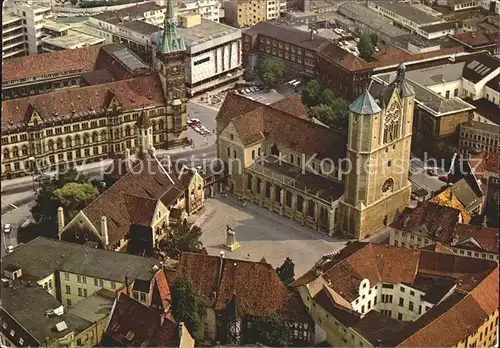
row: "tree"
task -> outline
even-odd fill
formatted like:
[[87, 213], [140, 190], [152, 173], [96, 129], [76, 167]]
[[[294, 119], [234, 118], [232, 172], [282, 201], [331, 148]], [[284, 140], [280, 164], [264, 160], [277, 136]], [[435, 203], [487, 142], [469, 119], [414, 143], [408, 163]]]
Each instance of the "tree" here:
[[294, 277], [295, 275], [294, 270], [295, 266], [294, 262], [290, 259], [292, 258], [287, 257], [284, 261], [282, 265], [276, 269], [276, 271], [283, 282], [287, 286], [296, 279]]
[[322, 91], [319, 102], [320, 102], [320, 104], [330, 105], [334, 103], [336, 99], [335, 95], [331, 89], [327, 88], [323, 88]]
[[76, 5], [78, 4], [78, 0], [70, 0], [70, 3], [75, 6]]
[[252, 68], [248, 67], [246, 67], [244, 71], [243, 78], [245, 81], [250, 82], [254, 80], [255, 78], [255, 74]]
[[180, 273], [172, 285], [171, 296], [171, 307], [174, 318], [178, 323], [183, 322], [188, 330], [194, 337], [197, 341], [203, 338], [203, 321], [208, 305], [208, 300], [194, 289], [191, 279], [183, 273]]
[[378, 37], [376, 33], [371, 33], [370, 36], [371, 41], [373, 46], [377, 46], [378, 41]]
[[170, 234], [169, 238], [165, 239], [160, 242], [160, 250], [166, 253], [167, 256], [172, 259], [179, 259], [182, 253], [182, 252], [207, 253], [207, 252], [199, 238], [202, 236], [202, 231], [200, 227], [192, 224], [182, 223], [177, 226]]
[[302, 101], [306, 106], [311, 107], [320, 104], [321, 99], [322, 89], [323, 89], [319, 81], [315, 79], [309, 81], [308, 82], [302, 92]]
[[81, 210], [83, 209], [99, 195], [98, 189], [90, 183], [75, 183], [69, 183], [58, 189], [53, 192], [53, 199], [57, 205], [63, 207], [66, 217], [70, 221]]
[[357, 47], [360, 53], [360, 57], [366, 60], [367, 59], [371, 58], [374, 52], [374, 47], [371, 39], [369, 35], [362, 35], [357, 45]]
[[283, 81], [284, 77], [284, 64], [280, 60], [274, 59], [265, 59], [260, 65], [259, 72], [259, 76], [262, 81], [266, 86], [271, 87], [275, 87], [279, 85]]
[[315, 118], [323, 123], [329, 127], [332, 122], [334, 116], [333, 111], [333, 109], [328, 105], [322, 104], [318, 104], [320, 105], [313, 106], [309, 108], [309, 116]]
[[340, 131], [347, 131], [348, 121], [348, 104], [346, 100], [342, 98], [336, 98], [330, 105], [322, 104], [309, 108], [309, 115], [317, 119], [326, 125], [332, 128], [336, 129]]
[[284, 318], [277, 313], [273, 312], [272, 313], [268, 313], [261, 317], [257, 317], [253, 319], [253, 333], [254, 341], [261, 343], [267, 346], [274, 347], [282, 347], [287, 345], [287, 330]]

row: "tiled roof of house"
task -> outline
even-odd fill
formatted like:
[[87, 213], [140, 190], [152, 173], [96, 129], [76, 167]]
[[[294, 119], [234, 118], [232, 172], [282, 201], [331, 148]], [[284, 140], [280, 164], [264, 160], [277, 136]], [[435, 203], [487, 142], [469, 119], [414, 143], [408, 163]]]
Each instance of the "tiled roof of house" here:
[[455, 194], [460, 202], [465, 206], [467, 210], [470, 210], [478, 204], [479, 204], [483, 196], [483, 192], [474, 175], [470, 175], [463, 178], [458, 181], [451, 187], [451, 191]]
[[485, 170], [494, 173], [498, 175], [500, 171], [500, 153], [488, 152], [485, 156]]
[[483, 324], [490, 316], [494, 312], [498, 309], [498, 266], [470, 292], [460, 301], [430, 323], [417, 331], [399, 344], [398, 347], [436, 347], [453, 346], [462, 341]]
[[166, 347], [179, 345], [178, 333], [176, 324], [168, 319], [161, 319], [161, 314], [133, 299], [124, 293], [120, 293], [117, 298], [112, 312], [110, 318], [108, 326], [103, 336], [101, 344], [106, 347], [123, 346], [137, 347], [146, 346], [162, 346]]
[[[402, 231], [414, 231], [419, 228], [420, 233], [425, 235], [434, 240], [441, 242], [448, 242], [452, 235], [460, 213], [460, 210], [444, 205], [431, 202], [425, 202], [413, 209], [407, 207], [393, 223], [392, 227]], [[426, 230], [420, 230], [424, 225]]]
[[7, 81], [16, 80], [26, 78], [59, 73], [70, 71], [80, 70], [84, 72], [88, 72], [93, 70], [95, 62], [99, 53], [101, 46], [89, 46], [91, 47], [80, 48], [37, 55], [32, 55], [14, 58], [3, 59], [2, 76], [3, 84]]
[[[382, 314], [370, 311], [350, 327], [372, 343], [384, 346], [454, 346], [483, 324], [486, 319], [498, 309], [498, 264], [486, 260], [467, 258], [452, 254], [438, 253], [432, 251], [411, 249], [355, 242], [359, 247], [340, 257], [341, 253], [327, 257], [316, 265], [307, 276], [308, 280], [312, 279], [311, 274], [316, 274], [316, 278], [323, 278], [327, 287], [352, 302], [359, 294], [359, 284], [362, 279], [370, 279], [370, 287], [382, 282], [395, 283], [404, 283], [426, 292], [426, 299], [437, 305], [412, 322], [397, 321], [388, 317], [383, 318]], [[317, 293], [316, 298], [321, 306], [331, 310], [331, 297], [325, 297], [325, 293]], [[444, 298], [455, 285], [457, 289], [449, 296]], [[300, 277], [295, 283], [307, 284]]]
[[367, 245], [324, 272], [323, 277], [332, 282], [329, 286], [336, 292], [341, 295], [350, 302], [356, 299], [359, 295], [359, 286], [362, 280], [366, 278], [370, 281], [371, 286], [383, 281], [388, 282], [396, 282], [413, 283], [414, 278], [417, 270], [420, 254], [418, 250], [394, 248], [388, 246], [372, 244]]
[[242, 316], [261, 316], [269, 312], [278, 312], [290, 319], [307, 319], [308, 315], [297, 293], [290, 292], [278, 276], [272, 266], [266, 263], [230, 259], [201, 254], [189, 253], [182, 253], [178, 272], [185, 272], [191, 279], [195, 287], [211, 301], [213, 308], [217, 311], [223, 311], [235, 296], [238, 308]]
[[71, 88], [49, 93], [17, 99], [13, 99], [2, 101], [2, 128], [12, 126], [19, 123], [23, 124], [28, 122], [34, 109], [38, 112], [44, 122], [51, 123], [57, 122], [68, 118], [76, 120], [93, 115], [98, 111], [107, 109], [113, 96], [115, 96], [123, 110], [139, 109], [146, 106], [165, 105], [165, 100], [160, 81], [156, 73], [152, 75], [123, 80], [101, 85], [96, 85], [79, 88]]
[[86, 207], [82, 210], [84, 214], [99, 231], [101, 218], [106, 215], [107, 219], [109, 240], [110, 244], [123, 239], [128, 232], [131, 225], [150, 226], [159, 199], [168, 207], [185, 191], [174, 176], [169, 174], [155, 158], [148, 158], [143, 161], [138, 162], [132, 169]]
[[[255, 102], [234, 93], [229, 93], [226, 98], [217, 116], [217, 122], [224, 127], [232, 120], [240, 138], [246, 146], [266, 138], [279, 146], [283, 146], [309, 155], [316, 154], [320, 158], [328, 157], [334, 160], [345, 155], [346, 138], [344, 134], [317, 124], [301, 117], [301, 112], [295, 115], [287, 113], [272, 107]], [[281, 110], [286, 109], [283, 106], [284, 100], [280, 105]], [[297, 103], [296, 99], [292, 99], [293, 103]], [[292, 110], [298, 110], [295, 106]]]
[[294, 95], [278, 101], [274, 103], [270, 104], [271, 107], [292, 115], [305, 119], [309, 119], [308, 112], [306, 106], [302, 103], [300, 95]]
[[171, 294], [170, 289], [164, 270], [160, 268], [154, 277], [154, 288], [151, 303], [155, 305], [161, 306], [164, 310], [169, 310], [170, 306], [171, 298]]
[[344, 325], [348, 327], [353, 325], [360, 319], [360, 314], [354, 311], [339, 305], [334, 299], [331, 295], [326, 287], [324, 287], [314, 296], [313, 300], [342, 323]]
[[496, 45], [500, 39], [500, 31], [494, 32], [477, 31], [473, 32], [469, 32], [456, 34], [452, 38], [464, 44], [473, 48], [477, 48], [492, 45]]
[[455, 229], [455, 233], [458, 240], [457, 245], [468, 243], [472, 239], [478, 244], [476, 248], [479, 250], [496, 253], [500, 252], [499, 251], [499, 234], [498, 229], [494, 228], [489, 228], [481, 226], [472, 225], [468, 224], [458, 224]]
[[469, 223], [471, 219], [471, 216], [465, 207], [458, 199], [451, 189], [447, 188], [442, 192], [429, 200], [430, 203], [434, 203], [439, 205], [456, 209], [460, 211], [464, 223]]

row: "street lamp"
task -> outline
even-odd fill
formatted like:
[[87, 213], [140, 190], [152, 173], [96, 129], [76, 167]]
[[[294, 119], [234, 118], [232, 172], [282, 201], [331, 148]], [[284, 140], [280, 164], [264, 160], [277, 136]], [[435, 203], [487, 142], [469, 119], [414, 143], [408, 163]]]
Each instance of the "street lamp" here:
[[36, 192], [35, 183], [35, 175], [36, 165], [36, 161], [35, 157], [29, 157], [29, 160], [31, 164], [32, 170], [32, 177], [33, 191]]

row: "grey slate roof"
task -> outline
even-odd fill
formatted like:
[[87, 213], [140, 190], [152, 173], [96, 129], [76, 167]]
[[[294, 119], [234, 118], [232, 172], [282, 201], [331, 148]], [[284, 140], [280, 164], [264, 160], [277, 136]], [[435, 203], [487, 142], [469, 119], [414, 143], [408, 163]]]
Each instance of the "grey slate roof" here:
[[3, 267], [11, 265], [21, 266], [24, 279], [32, 278], [38, 280], [58, 271], [68, 272], [111, 281], [123, 282], [125, 276], [134, 279], [150, 280], [154, 275], [151, 269], [160, 262], [156, 259], [141, 257], [128, 254], [87, 247], [79, 244], [39, 237], [17, 248], [2, 259]]
[[[12, 323], [6, 324], [15, 331], [15, 337], [10, 339], [17, 343], [21, 337], [25, 341], [24, 346], [33, 345], [30, 338], [22, 330], [27, 331], [40, 345], [44, 345], [47, 337], [52, 338], [60, 338], [66, 335], [73, 330], [83, 329], [91, 325], [88, 321], [73, 315], [66, 313], [61, 316], [47, 316], [46, 311], [55, 309], [61, 306], [59, 302], [40, 286], [36, 283], [26, 284], [28, 283], [15, 282], [14, 287], [6, 287], [2, 289], [2, 310], [9, 316], [14, 319], [16, 324]], [[63, 321], [67, 324], [68, 329], [59, 332], [55, 329], [55, 325]], [[0, 313], [4, 320], [6, 320], [4, 313]]]
[[381, 111], [380, 107], [375, 100], [368, 90], [365, 90], [362, 94], [357, 97], [355, 101], [350, 104], [349, 109], [351, 112], [362, 115], [372, 115], [377, 113]]

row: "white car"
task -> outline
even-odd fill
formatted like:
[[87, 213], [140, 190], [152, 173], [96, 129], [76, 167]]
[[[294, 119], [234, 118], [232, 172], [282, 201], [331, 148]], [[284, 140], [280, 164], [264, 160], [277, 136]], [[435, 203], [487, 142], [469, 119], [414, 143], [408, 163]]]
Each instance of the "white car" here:
[[359, 42], [361, 40], [358, 38], [354, 38], [355, 42]]
[[7, 246], [7, 252], [10, 253], [13, 251], [14, 247], [12, 245], [8, 245], [10, 246]]
[[191, 121], [191, 122], [196, 123], [200, 123], [200, 120], [196, 118], [192, 118]]
[[11, 233], [12, 228], [11, 224], [5, 224], [4, 227], [4, 233], [7, 234]]

